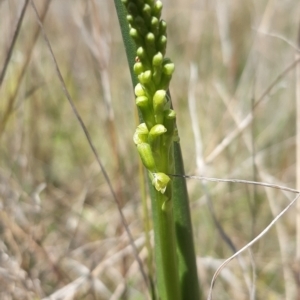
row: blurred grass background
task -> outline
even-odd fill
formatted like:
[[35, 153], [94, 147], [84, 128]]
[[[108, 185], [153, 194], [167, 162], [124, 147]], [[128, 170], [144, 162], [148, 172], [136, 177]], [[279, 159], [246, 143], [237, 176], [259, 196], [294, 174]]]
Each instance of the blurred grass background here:
[[[37, 20], [29, 2], [0, 91], [0, 299], [147, 299], [147, 293], [113, 199], [80, 127], [64, 95], [48, 50], [38, 28]], [[292, 187], [296, 186], [296, 81], [294, 68], [276, 84], [257, 106], [253, 105], [283, 70], [295, 60], [296, 50], [280, 37], [297, 46], [300, 6], [297, 0], [194, 1], [188, 0], [164, 0], [164, 17], [168, 25], [168, 56], [175, 62], [176, 70], [171, 86], [171, 92], [178, 119], [178, 126], [187, 174], [271, 182]], [[145, 244], [138, 170], [138, 158], [132, 138], [136, 125], [135, 106], [130, 77], [113, 2], [104, 0], [48, 1], [35, 1], [40, 14], [45, 13], [44, 26], [68, 89], [90, 133], [123, 207], [124, 212], [143, 259], [148, 258]], [[213, 273], [223, 260], [242, 247], [265, 228], [294, 196], [280, 191], [245, 185], [218, 183], [203, 184], [199, 181], [188, 180], [196, 249], [201, 283], [206, 296]], [[299, 269], [296, 257], [296, 207], [292, 208], [264, 238], [222, 272], [214, 288], [215, 299], [299, 299]], [[0, 4], [0, 69], [2, 71], [24, 1], [2, 0]], [[229, 136], [244, 122], [249, 113], [253, 115], [253, 121], [231, 141]], [[216, 226], [221, 227], [231, 242], [226, 241]]]

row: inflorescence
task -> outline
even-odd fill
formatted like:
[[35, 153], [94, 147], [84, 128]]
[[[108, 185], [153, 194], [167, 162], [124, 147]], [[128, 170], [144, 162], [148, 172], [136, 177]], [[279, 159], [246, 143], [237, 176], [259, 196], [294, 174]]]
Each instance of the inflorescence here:
[[167, 42], [167, 29], [166, 22], [161, 19], [162, 1], [146, 0], [122, 0], [127, 10], [127, 17], [130, 35], [135, 42], [137, 48], [136, 53], [136, 61], [134, 65], [134, 70], [139, 82], [135, 87], [136, 103], [141, 113], [144, 122], [139, 125], [136, 130], [133, 139], [143, 163], [149, 172], [152, 183], [156, 190], [166, 195], [166, 191], [170, 182], [170, 178], [166, 174], [171, 173], [173, 162], [171, 151], [172, 142], [177, 139], [175, 123], [176, 116], [175, 111], [171, 109], [171, 105], [168, 95], [169, 84], [175, 67], [171, 60], [165, 57]]

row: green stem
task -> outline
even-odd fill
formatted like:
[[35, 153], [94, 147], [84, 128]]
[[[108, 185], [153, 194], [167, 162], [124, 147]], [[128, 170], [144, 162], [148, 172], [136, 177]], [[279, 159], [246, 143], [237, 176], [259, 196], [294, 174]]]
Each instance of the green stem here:
[[172, 201], [168, 200], [166, 196], [155, 190], [155, 195], [156, 227], [156, 231], [155, 233], [159, 240], [160, 261], [161, 265], [158, 269], [162, 272], [163, 282], [164, 287], [163, 288], [164, 292], [159, 289], [160, 298], [163, 300], [180, 300], [181, 298], [180, 288], [178, 274], [176, 251], [176, 245], [174, 225], [173, 214]]

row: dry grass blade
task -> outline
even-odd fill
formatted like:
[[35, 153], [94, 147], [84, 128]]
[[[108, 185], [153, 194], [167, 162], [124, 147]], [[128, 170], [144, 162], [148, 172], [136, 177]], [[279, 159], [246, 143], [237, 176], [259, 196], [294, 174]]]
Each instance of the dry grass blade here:
[[[234, 130], [224, 138], [206, 158], [205, 161], [207, 164], [212, 163], [216, 157], [220, 155], [231, 143], [234, 139], [238, 137], [251, 123], [253, 119], [253, 116], [251, 111], [241, 122], [235, 130]], [[257, 108], [258, 106], [271, 91], [280, 81], [284, 76], [285, 76], [292, 70], [300, 63], [300, 59], [296, 59], [283, 71], [279, 74], [276, 78], [265, 90], [254, 104], [253, 109]]]
[[[199, 122], [198, 117], [196, 106], [196, 96], [195, 98], [196, 85], [198, 78], [198, 72], [197, 68], [195, 64], [191, 64], [190, 69], [190, 78], [189, 93], [188, 100], [192, 126], [194, 137], [195, 145], [196, 161], [197, 169], [200, 174], [204, 176], [205, 171], [206, 167], [204, 162], [203, 153], [202, 136], [200, 130], [198, 126]], [[237, 251], [234, 243], [219, 221], [214, 208], [211, 197], [210, 193], [207, 187], [206, 182], [201, 181], [203, 190], [206, 197], [206, 201], [213, 220], [218, 231], [220, 236], [232, 251], [234, 253]], [[247, 286], [250, 296], [253, 290], [251, 280], [248, 275], [246, 264], [243, 257], [239, 256], [238, 261], [242, 270], [245, 282]]]
[[289, 45], [295, 50], [298, 52], [300, 52], [300, 50], [299, 46], [295, 45], [294, 43], [283, 36], [279, 34], [266, 32], [258, 29], [253, 28], [253, 30], [255, 30], [260, 33], [265, 35], [268, 36], [272, 37], [277, 38], [285, 42]]
[[252, 181], [237, 179], [224, 179], [208, 177], [200, 176], [185, 175], [169, 174], [170, 176], [177, 177], [182, 177], [190, 179], [194, 179], [208, 181], [215, 182], [234, 183], [248, 184], [261, 186], [266, 187], [273, 188], [277, 189], [294, 193], [300, 193], [298, 190], [279, 185], [275, 184], [260, 182]]
[[[296, 79], [296, 114], [297, 112], [296, 119], [296, 182], [298, 190], [300, 187], [300, 66], [298, 65], [296, 69], [295, 75]], [[297, 239], [296, 259], [299, 263], [300, 259], [300, 204], [298, 201], [297, 206], [297, 221], [296, 219], [297, 227], [297, 235], [296, 237]], [[298, 37], [298, 49], [300, 46], [300, 24], [299, 22]], [[299, 51], [296, 55], [296, 59], [300, 59], [300, 54]]]
[[117, 206], [122, 223], [126, 231], [131, 245], [133, 250], [134, 255], [139, 264], [139, 267], [145, 283], [148, 287], [148, 282], [146, 274], [144, 270], [142, 262], [139, 257], [138, 251], [134, 243], [134, 241], [126, 220], [121, 208], [119, 201], [113, 188], [110, 180], [105, 168], [101, 161], [97, 151], [93, 143], [89, 133], [71, 97], [61, 73], [47, 36], [42, 23], [39, 17], [35, 4], [33, 0], [31, 0], [31, 4], [33, 8], [44, 39], [47, 46], [50, 52], [55, 68], [57, 75], [62, 86], [63, 91], [82, 129], [83, 130], [89, 145], [102, 172], [109, 187], [110, 191]]
[[264, 236], [276, 223], [290, 208], [292, 206], [293, 206], [300, 196], [300, 192], [298, 192], [298, 195], [293, 199], [289, 205], [278, 214], [266, 228], [250, 242], [245, 246], [233, 255], [224, 261], [215, 273], [212, 279], [208, 297], [207, 299], [210, 300], [212, 299], [212, 291], [216, 280], [223, 268], [232, 260], [240, 254], [249, 248]]
[[[37, 26], [34, 31], [32, 40], [30, 46], [26, 52], [26, 58], [24, 64], [23, 64], [16, 80], [18, 84], [12, 94], [8, 99], [8, 103], [4, 111], [0, 120], [0, 139], [5, 129], [8, 121], [13, 111], [16, 100], [19, 90], [21, 86], [21, 83], [25, 76], [26, 71], [30, 61], [32, 55], [33, 49], [39, 35], [40, 28], [41, 27]], [[40, 19], [42, 23], [43, 22], [47, 13], [51, 0], [47, 0], [43, 7], [43, 11], [42, 11]]]
[[29, 0], [25, 0], [25, 1], [22, 8], [19, 19], [18, 20], [16, 28], [14, 32], [12, 40], [8, 50], [7, 54], [2, 70], [0, 74], [0, 89], [5, 76], [8, 65], [13, 51], [14, 46], [18, 36], [25, 13]]
[[[131, 245], [124, 248], [111, 256], [107, 259], [101, 262], [90, 271], [89, 274], [80, 276], [68, 284], [59, 289], [53, 293], [49, 296], [42, 300], [50, 300], [61, 299], [61, 297], [65, 297], [70, 295], [70, 293], [75, 293], [79, 289], [82, 284], [86, 284], [91, 278], [95, 278], [105, 271], [106, 268], [113, 265], [118, 261], [120, 261], [123, 257], [131, 252]], [[140, 236], [135, 242], [135, 247], [141, 247], [145, 242], [145, 238]]]

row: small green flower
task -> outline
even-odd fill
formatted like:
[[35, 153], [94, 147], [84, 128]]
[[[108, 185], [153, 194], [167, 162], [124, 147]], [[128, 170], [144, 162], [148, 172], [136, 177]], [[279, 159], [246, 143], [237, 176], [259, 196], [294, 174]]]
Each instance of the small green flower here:
[[153, 173], [153, 178], [152, 183], [157, 191], [161, 192], [163, 194], [165, 193], [167, 186], [170, 181], [170, 177], [168, 176], [164, 173]]

